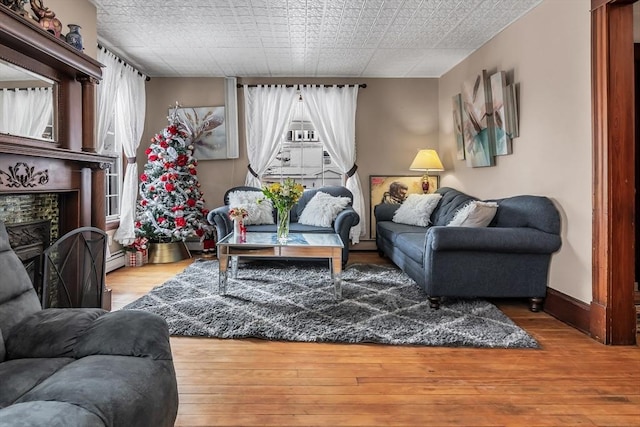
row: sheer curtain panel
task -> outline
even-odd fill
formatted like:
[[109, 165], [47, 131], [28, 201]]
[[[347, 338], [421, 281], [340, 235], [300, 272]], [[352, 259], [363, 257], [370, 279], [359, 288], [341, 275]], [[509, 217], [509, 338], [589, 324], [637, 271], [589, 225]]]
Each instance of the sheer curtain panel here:
[[102, 154], [106, 151], [113, 151], [114, 147], [105, 147], [105, 143], [107, 136], [107, 132], [112, 124], [119, 80], [124, 67], [112, 53], [102, 47], [98, 49], [97, 60], [105, 65], [102, 72], [102, 80], [97, 87], [97, 133], [96, 137], [97, 143], [97, 151]]
[[361, 184], [356, 165], [355, 123], [358, 89], [358, 85], [340, 87], [336, 86], [306, 85], [300, 88], [303, 100], [308, 110], [310, 119], [319, 138], [323, 143], [326, 150], [344, 175], [343, 180], [344, 184], [353, 194], [353, 207], [360, 217], [360, 223], [350, 230], [350, 238], [353, 244], [359, 243], [360, 237], [364, 236], [366, 228], [366, 218]]
[[117, 241], [124, 245], [130, 245], [135, 239], [134, 225], [136, 204], [138, 193], [138, 169], [136, 161], [136, 153], [144, 128], [146, 99], [145, 90], [145, 76], [141, 76], [136, 70], [128, 65], [124, 67], [117, 93], [116, 104], [115, 124], [117, 145], [123, 148], [127, 161], [123, 187], [120, 225], [114, 236]]
[[245, 119], [247, 154], [249, 162], [249, 169], [245, 183], [248, 186], [260, 187], [262, 177], [271, 162], [277, 155], [284, 132], [288, 124], [296, 95], [296, 88], [279, 85], [250, 87], [244, 84], [245, 108]]

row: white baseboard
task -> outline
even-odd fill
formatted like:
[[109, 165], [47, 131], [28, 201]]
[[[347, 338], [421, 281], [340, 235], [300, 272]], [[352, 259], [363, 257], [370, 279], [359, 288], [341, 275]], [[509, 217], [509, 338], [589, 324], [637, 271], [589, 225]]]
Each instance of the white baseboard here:
[[376, 244], [375, 240], [368, 239], [366, 240], [360, 240], [360, 242], [354, 245], [355, 244], [350, 244], [349, 250], [352, 251], [373, 251], [377, 250]]
[[112, 254], [106, 261], [106, 274], [114, 270], [125, 266], [125, 255], [124, 251], [120, 251]]

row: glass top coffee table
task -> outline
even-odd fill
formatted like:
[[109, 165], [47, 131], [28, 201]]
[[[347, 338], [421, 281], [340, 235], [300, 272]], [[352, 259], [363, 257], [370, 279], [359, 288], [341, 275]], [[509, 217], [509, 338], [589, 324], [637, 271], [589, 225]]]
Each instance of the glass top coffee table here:
[[232, 232], [217, 243], [217, 251], [219, 262], [219, 287], [218, 292], [222, 295], [226, 294], [228, 268], [230, 263], [233, 277], [237, 277], [238, 257], [259, 258], [305, 258], [328, 259], [332, 283], [334, 286], [335, 298], [339, 300], [342, 296], [342, 292], [340, 275], [342, 271], [342, 250], [344, 246], [340, 237], [334, 233], [290, 233], [287, 243], [279, 243], [275, 233], [247, 232], [244, 240]]

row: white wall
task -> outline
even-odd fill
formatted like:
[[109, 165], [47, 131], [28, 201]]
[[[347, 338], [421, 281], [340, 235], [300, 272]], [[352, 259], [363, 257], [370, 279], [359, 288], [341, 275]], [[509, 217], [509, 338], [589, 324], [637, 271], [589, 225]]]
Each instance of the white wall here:
[[[497, 36], [441, 78], [439, 82], [440, 151], [446, 170], [442, 175], [442, 185], [456, 188], [480, 198], [497, 198], [521, 194], [545, 195], [551, 198], [561, 213], [563, 247], [554, 257], [551, 264], [549, 287], [588, 303], [592, 298], [591, 258], [592, 228], [592, 175], [590, 52], [590, 0], [546, 0]], [[452, 130], [452, 96], [460, 92], [462, 83], [484, 69], [493, 72], [500, 70], [507, 71], [511, 81], [520, 85], [520, 136], [513, 141], [513, 155], [497, 157], [496, 167], [480, 168], [468, 168], [463, 161], [455, 160], [455, 142]]]

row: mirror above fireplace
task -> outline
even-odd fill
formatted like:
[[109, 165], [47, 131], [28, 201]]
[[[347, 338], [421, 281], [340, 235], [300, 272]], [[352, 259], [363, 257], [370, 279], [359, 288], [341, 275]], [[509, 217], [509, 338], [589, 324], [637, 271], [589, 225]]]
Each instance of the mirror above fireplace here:
[[0, 60], [0, 133], [16, 136], [55, 142], [57, 138], [55, 101], [56, 89], [54, 81], [7, 62]]

